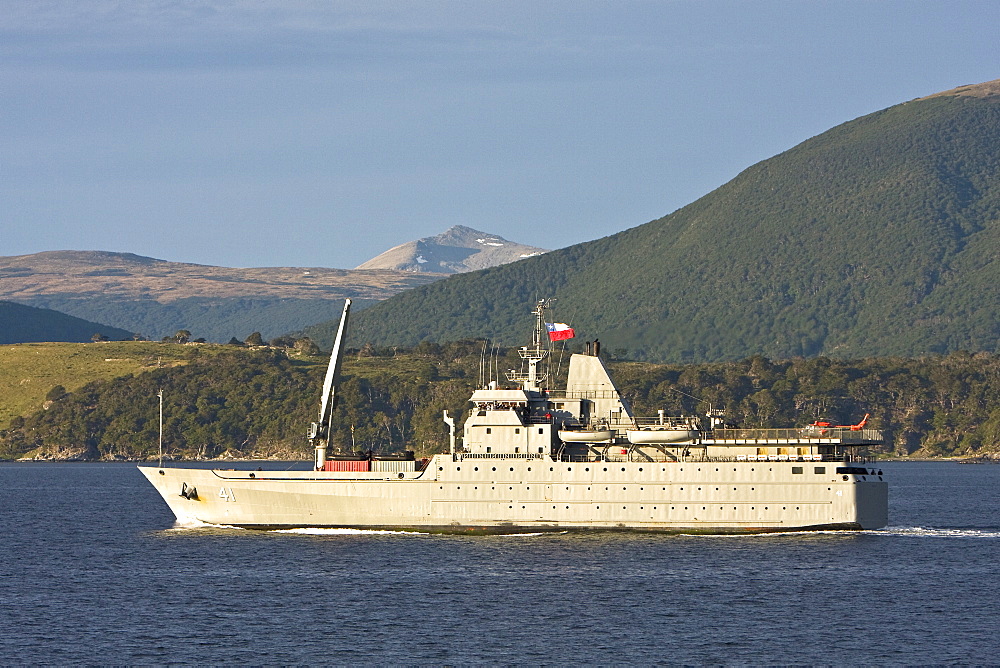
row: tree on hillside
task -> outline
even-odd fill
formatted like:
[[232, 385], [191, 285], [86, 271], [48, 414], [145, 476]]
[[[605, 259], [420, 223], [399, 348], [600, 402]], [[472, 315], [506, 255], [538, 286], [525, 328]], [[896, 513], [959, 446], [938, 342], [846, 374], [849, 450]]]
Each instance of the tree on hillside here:
[[312, 356], [319, 355], [321, 352], [319, 347], [308, 337], [304, 337], [295, 341], [294, 346], [295, 349], [305, 355]]
[[102, 342], [107, 341], [110, 339], [103, 334], [99, 333], [92, 334], [91, 341], [94, 342]]
[[173, 338], [178, 343], [186, 343], [190, 340], [191, 334], [190, 330], [182, 329], [176, 332]]

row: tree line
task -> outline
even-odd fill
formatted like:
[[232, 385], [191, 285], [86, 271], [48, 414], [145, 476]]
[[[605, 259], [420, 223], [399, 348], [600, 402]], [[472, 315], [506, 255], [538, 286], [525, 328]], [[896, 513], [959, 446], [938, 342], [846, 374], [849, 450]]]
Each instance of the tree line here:
[[[652, 415], [662, 407], [670, 414], [703, 414], [709, 407], [724, 410], [727, 422], [756, 427], [799, 426], [820, 418], [848, 425], [871, 413], [870, 426], [885, 431], [884, 453], [902, 456], [979, 456], [1000, 451], [1000, 356], [959, 352], [941, 356], [837, 360], [823, 357], [774, 361], [760, 355], [738, 361], [706, 364], [655, 364], [623, 361], [609, 362], [614, 378], [638, 415]], [[310, 457], [305, 428], [318, 414], [320, 389], [327, 359], [321, 355], [290, 357], [286, 348], [233, 347], [213, 355], [193, 354], [188, 364], [92, 383], [72, 393], [54, 386], [46, 398], [47, 409], [13, 420], [8, 430], [0, 432], [0, 456], [13, 459], [29, 453], [71, 453], [84, 459], [156, 457], [158, 445], [158, 390], [164, 391], [164, 446], [169, 457]], [[388, 453], [412, 449], [423, 455], [447, 450], [449, 438], [441, 419], [443, 410], [464, 419], [469, 397], [488, 369], [504, 370], [520, 365], [516, 349], [484, 349], [483, 341], [461, 341], [443, 344], [423, 343], [411, 349], [364, 347], [348, 352], [338, 394], [333, 441], [336, 450]], [[554, 356], [552, 372], [564, 377], [567, 360]]]

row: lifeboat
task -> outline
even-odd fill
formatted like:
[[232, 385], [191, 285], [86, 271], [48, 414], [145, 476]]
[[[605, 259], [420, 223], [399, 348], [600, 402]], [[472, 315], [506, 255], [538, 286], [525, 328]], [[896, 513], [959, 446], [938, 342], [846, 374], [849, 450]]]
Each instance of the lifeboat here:
[[560, 430], [558, 433], [560, 440], [567, 443], [590, 443], [610, 441], [613, 437], [613, 432], [609, 429], [586, 429], [582, 430]]
[[630, 443], [638, 445], [653, 444], [661, 444], [683, 442], [692, 440], [697, 436], [697, 432], [685, 427], [672, 428], [631, 430], [627, 430], [627, 438]]

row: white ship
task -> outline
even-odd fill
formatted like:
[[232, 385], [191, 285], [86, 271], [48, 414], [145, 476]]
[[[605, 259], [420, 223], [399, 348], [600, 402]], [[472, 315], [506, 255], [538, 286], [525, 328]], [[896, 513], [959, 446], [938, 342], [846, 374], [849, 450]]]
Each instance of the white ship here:
[[523, 369], [508, 372], [506, 389], [494, 380], [472, 394], [472, 406], [459, 442], [452, 417], [443, 414], [450, 431], [450, 452], [419, 461], [412, 457], [374, 458], [327, 455], [344, 336], [350, 305], [347, 301], [323, 386], [319, 420], [308, 431], [316, 453], [313, 470], [232, 470], [152, 466], [139, 466], [181, 523], [196, 522], [260, 529], [324, 527], [466, 533], [504, 533], [580, 530], [631, 530], [685, 533], [743, 533], [784, 531], [877, 529], [887, 525], [888, 490], [881, 471], [868, 464], [867, 447], [882, 442], [882, 434], [861, 424], [840, 426], [823, 423], [788, 429], [737, 429], [724, 426], [718, 410], [701, 416], [637, 418], [609, 375], [596, 347], [570, 357], [565, 392], [550, 391], [542, 364], [550, 355], [546, 332], [546, 300], [537, 304], [532, 345], [519, 348]]

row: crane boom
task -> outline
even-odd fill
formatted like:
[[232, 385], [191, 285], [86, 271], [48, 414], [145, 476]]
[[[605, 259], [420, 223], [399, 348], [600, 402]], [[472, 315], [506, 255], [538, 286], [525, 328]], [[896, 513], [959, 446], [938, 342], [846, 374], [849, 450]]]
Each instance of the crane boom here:
[[342, 362], [344, 337], [348, 321], [351, 299], [346, 299], [340, 323], [331, 354], [330, 360], [324, 381], [318, 422], [311, 423], [308, 435], [309, 440], [313, 443], [315, 450], [315, 462], [317, 470], [322, 469], [326, 460], [326, 451], [329, 446], [333, 410], [336, 405], [336, 381]]

